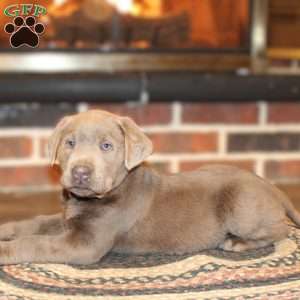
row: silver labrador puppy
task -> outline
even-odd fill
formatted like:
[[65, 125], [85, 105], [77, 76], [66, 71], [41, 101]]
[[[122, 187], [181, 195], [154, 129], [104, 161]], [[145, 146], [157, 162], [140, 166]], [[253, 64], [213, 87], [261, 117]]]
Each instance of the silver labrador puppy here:
[[57, 126], [50, 140], [49, 148], [53, 164], [59, 164], [62, 170], [63, 202], [63, 214], [51, 216], [40, 216], [31, 220], [5, 224], [0, 227], [0, 239], [9, 241], [0, 241], [0, 264], [9, 264], [27, 262], [46, 262], [84, 264], [94, 263], [112, 249], [134, 253], [154, 251], [179, 253], [218, 247], [230, 251], [242, 251], [265, 246], [285, 238], [289, 231], [285, 221], [287, 215], [300, 226], [300, 214], [296, 211], [287, 197], [273, 185], [250, 173], [230, 166], [208, 166], [193, 172], [167, 176], [158, 174], [143, 162], [152, 152], [152, 143], [131, 119], [114, 115], [103, 111], [91, 111], [63, 118]]

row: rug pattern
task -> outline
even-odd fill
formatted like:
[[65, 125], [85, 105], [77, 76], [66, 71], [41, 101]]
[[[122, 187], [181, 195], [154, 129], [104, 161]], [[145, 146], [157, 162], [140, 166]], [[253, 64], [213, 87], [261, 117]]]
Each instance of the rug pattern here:
[[294, 299], [300, 299], [300, 230], [293, 229], [288, 239], [282, 241], [274, 246], [241, 254], [230, 253], [216, 250], [180, 255], [147, 254], [143, 255], [129, 255], [114, 253], [110, 254], [97, 264], [86, 266], [63, 265], [53, 264], [24, 264], [4, 266], [0, 266], [0, 299], [50, 300], [83, 299], [100, 299], [111, 300], [120, 298], [137, 300], [148, 299], [169, 299], [192, 300], [198, 299], [213, 300], [248, 300], [269, 299], [275, 300]]

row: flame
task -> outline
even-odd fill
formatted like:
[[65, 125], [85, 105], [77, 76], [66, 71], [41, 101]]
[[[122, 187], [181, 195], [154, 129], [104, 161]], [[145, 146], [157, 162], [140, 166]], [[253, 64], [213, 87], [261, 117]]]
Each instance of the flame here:
[[117, 10], [121, 13], [129, 13], [134, 14], [134, 10], [135, 6], [134, 4], [134, 0], [107, 0], [109, 3], [116, 7]]
[[54, 5], [60, 6], [64, 4], [66, 1], [67, 0], [54, 0]]
[[53, 0], [52, 4], [48, 6], [48, 14], [45, 16], [65, 17], [70, 16], [72, 13], [78, 9], [78, 3], [75, 2], [77, 1], [63, 0]]
[[[105, 4], [111, 5], [115, 7], [119, 13], [125, 14], [129, 14], [133, 16], [140, 17], [157, 17], [161, 16], [162, 10], [162, 0], [146, 0], [143, 2], [138, 2], [135, 0], [91, 0], [96, 3], [104, 1]], [[68, 15], [78, 7], [78, 1], [62, 0], [53, 0], [52, 5], [49, 7], [48, 12], [56, 14], [58, 9], [61, 15]]]
[[[112, 5], [121, 13], [125, 13], [130, 14], [134, 16], [153, 17], [156, 17], [161, 15], [162, 11], [162, 5], [161, 0], [149, 0], [145, 1], [144, 6], [145, 4], [147, 8], [146, 8], [140, 3], [136, 3], [135, 0], [105, 0]], [[61, 0], [56, 0], [59, 1], [63, 1]]]

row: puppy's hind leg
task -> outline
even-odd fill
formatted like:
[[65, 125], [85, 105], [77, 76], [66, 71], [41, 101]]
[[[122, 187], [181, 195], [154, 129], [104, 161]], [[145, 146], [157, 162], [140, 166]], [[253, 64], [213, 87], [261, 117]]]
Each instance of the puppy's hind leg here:
[[259, 228], [250, 234], [243, 236], [231, 236], [226, 239], [219, 247], [224, 250], [227, 251], [240, 252], [265, 247], [283, 239], [287, 236], [289, 231], [288, 226], [283, 222], [279, 222], [273, 225], [268, 228]]

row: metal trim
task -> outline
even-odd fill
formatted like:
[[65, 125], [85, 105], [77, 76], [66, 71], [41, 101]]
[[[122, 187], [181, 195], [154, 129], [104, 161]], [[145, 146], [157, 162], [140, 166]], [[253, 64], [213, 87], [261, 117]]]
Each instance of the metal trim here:
[[274, 48], [269, 48], [267, 52], [267, 55], [269, 59], [274, 59], [290, 61], [291, 60], [300, 60], [300, 48], [276, 48], [272, 47]]
[[76, 53], [70, 53], [52, 52], [11, 53], [4, 53], [0, 54], [0, 73], [67, 73], [90, 72], [100, 72], [111, 73], [118, 72], [169, 71], [208, 71], [221, 71], [234, 70], [240, 68], [249, 67], [249, 55], [245, 54], [168, 54], [116, 53]]
[[251, 65], [253, 73], [264, 73], [266, 70], [268, 65], [267, 60], [267, 35], [268, 15], [268, 11], [269, 5], [268, 0], [253, 0], [252, 5], [252, 14], [251, 47]]

